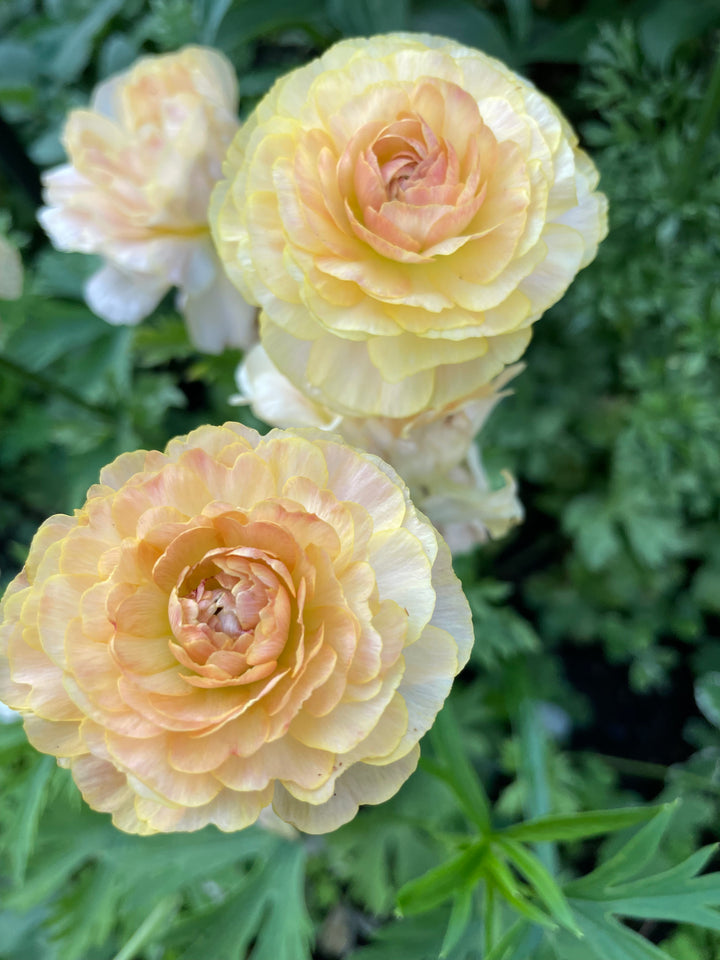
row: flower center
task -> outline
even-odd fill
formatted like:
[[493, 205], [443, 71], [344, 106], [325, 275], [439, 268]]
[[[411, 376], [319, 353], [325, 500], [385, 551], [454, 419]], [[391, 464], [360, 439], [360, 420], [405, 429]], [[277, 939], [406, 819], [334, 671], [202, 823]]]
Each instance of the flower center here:
[[234, 581], [228, 574], [220, 574], [208, 581], [204, 580], [186, 597], [179, 600], [188, 621], [207, 625], [209, 631], [218, 645], [225, 645], [227, 640], [236, 641], [244, 633], [252, 632], [257, 625], [259, 617], [259, 611], [267, 599], [263, 592], [260, 597], [255, 585], [238, 580]]
[[389, 125], [372, 145], [372, 150], [388, 200], [404, 199], [405, 190], [416, 184], [424, 183], [428, 185], [442, 182], [447, 170], [443, 149], [434, 134], [421, 118], [406, 117]]
[[171, 647], [178, 661], [192, 672], [184, 678], [191, 684], [204, 687], [246, 684], [269, 677], [277, 669], [277, 661], [284, 648], [288, 635], [292, 605], [289, 587], [293, 584], [287, 572], [273, 557], [264, 563], [257, 551], [239, 549], [231, 551], [218, 551], [216, 555], [187, 570], [170, 597], [169, 614], [174, 636]]
[[383, 256], [407, 262], [425, 262], [437, 255], [451, 252], [466, 242], [465, 231], [480, 210], [485, 197], [484, 164], [479, 147], [484, 130], [478, 116], [476, 125], [461, 141], [462, 153], [458, 154], [454, 144], [438, 130], [434, 130], [421, 113], [407, 111], [382, 128], [370, 122], [350, 140], [339, 165], [339, 179], [351, 230]]

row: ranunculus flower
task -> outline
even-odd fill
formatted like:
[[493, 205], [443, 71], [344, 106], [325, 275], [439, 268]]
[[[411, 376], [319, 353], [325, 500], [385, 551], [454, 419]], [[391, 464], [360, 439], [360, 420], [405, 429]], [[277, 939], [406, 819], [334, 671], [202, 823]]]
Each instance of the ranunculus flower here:
[[404, 482], [384, 462], [317, 431], [273, 431], [265, 437], [236, 423], [201, 428], [170, 443], [165, 453], [140, 451], [123, 455], [105, 469], [75, 517], [56, 515], [39, 527], [24, 571], [10, 584], [0, 609], [0, 696], [22, 714], [30, 742], [68, 767], [88, 803], [129, 832], [193, 830], [210, 823], [231, 831], [253, 823], [269, 803], [282, 819], [309, 833], [329, 832], [354, 816], [360, 803], [379, 803], [392, 795], [415, 769], [419, 740], [431, 725], [472, 645], [469, 609], [452, 569], [448, 547], [411, 503]]
[[408, 484], [414, 501], [438, 527], [454, 553], [464, 552], [492, 537], [501, 537], [523, 519], [523, 509], [517, 497], [517, 486], [512, 476], [504, 470], [504, 486], [493, 491], [487, 480], [475, 439], [497, 403], [509, 393], [502, 388], [523, 368], [522, 363], [506, 368], [500, 376], [478, 388], [470, 397], [408, 418], [368, 417], [344, 417], [314, 402], [295, 387], [274, 365], [261, 344], [255, 344], [236, 371], [240, 393], [230, 400], [236, 404], [249, 403], [255, 415], [271, 425], [283, 427], [315, 427], [341, 434], [346, 441], [384, 459], [394, 467]]
[[322, 404], [349, 415], [411, 416], [429, 407], [439, 408], [469, 394], [522, 354], [530, 338], [530, 325], [560, 298], [579, 269], [591, 261], [606, 230], [606, 199], [594, 190], [599, 176], [564, 117], [533, 85], [483, 53], [442, 38], [401, 34], [343, 41], [315, 61], [279, 80], [237, 134], [224, 165], [225, 181], [216, 186], [211, 206], [213, 233], [228, 274], [248, 299], [262, 305], [261, 338], [272, 360], [291, 381]]
[[62, 138], [70, 162], [43, 175], [46, 205], [39, 213], [39, 220], [57, 249], [102, 255], [106, 263], [86, 284], [86, 298], [93, 311], [112, 324], [135, 324], [151, 312], [172, 286], [179, 288], [177, 306], [184, 315], [192, 341], [203, 351], [216, 353], [228, 346], [246, 346], [254, 340], [254, 311], [227, 280], [210, 238], [207, 210], [211, 191], [221, 174], [222, 158], [238, 127], [236, 79], [231, 65], [218, 51], [189, 46], [180, 52], [143, 58], [128, 71], [103, 82], [94, 92], [90, 109], [71, 111]]

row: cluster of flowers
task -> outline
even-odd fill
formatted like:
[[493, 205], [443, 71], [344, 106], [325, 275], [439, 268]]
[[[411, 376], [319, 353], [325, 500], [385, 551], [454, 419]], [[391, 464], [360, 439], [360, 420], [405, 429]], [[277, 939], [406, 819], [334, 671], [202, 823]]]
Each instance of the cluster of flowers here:
[[158, 451], [125, 454], [104, 470], [80, 511], [46, 520], [33, 541], [26, 567], [8, 588], [0, 610], [0, 698], [23, 713], [30, 741], [69, 768], [87, 801], [130, 832], [193, 830], [211, 822], [228, 831], [252, 824], [269, 804], [286, 821], [309, 833], [330, 831], [354, 816], [359, 804], [381, 802], [397, 790], [417, 764], [419, 739], [427, 732], [471, 650], [473, 627], [445, 540], [412, 502], [428, 514], [458, 551], [505, 531], [522, 516], [512, 476], [500, 490], [489, 490], [474, 438], [519, 366], [533, 324], [593, 257], [606, 229], [606, 206], [594, 167], [561, 113], [528, 82], [484, 54], [439, 37], [394, 35], [339, 43], [317, 60], [280, 79], [242, 126], [237, 121], [237, 85], [231, 65], [217, 52], [196, 48], [147, 59], [97, 88], [90, 110], [72, 112], [64, 134], [70, 164], [48, 173], [41, 221], [57, 248], [100, 254], [105, 262], [86, 287], [89, 305], [110, 323], [138, 323], [173, 286], [194, 344], [208, 352], [244, 346], [237, 399], [276, 429], [264, 437], [236, 423], [201, 428]]

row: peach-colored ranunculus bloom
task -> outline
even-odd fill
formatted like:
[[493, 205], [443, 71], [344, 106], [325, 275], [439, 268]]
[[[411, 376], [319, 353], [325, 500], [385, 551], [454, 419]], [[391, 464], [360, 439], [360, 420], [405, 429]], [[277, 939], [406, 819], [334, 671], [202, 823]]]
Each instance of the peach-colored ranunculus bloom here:
[[227, 280], [210, 238], [207, 209], [212, 188], [220, 177], [222, 158], [238, 127], [238, 91], [233, 68], [223, 55], [210, 49], [189, 46], [179, 52], [142, 58], [127, 72], [110, 78], [95, 89], [90, 108], [71, 111], [62, 138], [70, 162], [43, 175], [46, 206], [39, 213], [39, 220], [57, 249], [102, 255], [104, 266], [90, 278], [85, 291], [89, 306], [101, 317], [113, 324], [135, 324], [150, 313], [172, 286], [178, 288], [177, 306], [185, 318], [192, 341], [203, 351], [216, 353], [228, 346], [246, 346], [254, 340], [254, 311]]
[[319, 59], [279, 80], [243, 126], [230, 149], [211, 204], [212, 231], [229, 276], [248, 299], [264, 307], [260, 336], [272, 360], [293, 383], [323, 404], [349, 415], [411, 416], [429, 407], [440, 408], [470, 393], [522, 354], [530, 338], [530, 325], [562, 295], [579, 269], [591, 261], [606, 230], [606, 200], [596, 191], [598, 173], [559, 110], [530, 83], [481, 52], [440, 37], [400, 34], [339, 42]]
[[247, 827], [269, 803], [283, 820], [313, 834], [332, 830], [354, 817], [359, 804], [382, 802], [397, 791], [418, 763], [418, 741], [431, 725], [472, 645], [469, 608], [452, 569], [448, 547], [411, 503], [404, 483], [387, 464], [318, 431], [273, 431], [265, 437], [236, 423], [200, 428], [168, 445], [165, 453], [141, 451], [123, 455], [105, 469], [75, 517], [56, 515], [39, 527], [25, 568], [9, 586], [0, 610], [0, 698], [22, 713], [30, 742], [68, 767], [88, 803], [128, 832], [194, 830], [212, 822], [225, 831]]
[[517, 497], [517, 485], [509, 472], [503, 471], [504, 485], [498, 489], [491, 488], [484, 471], [475, 439], [497, 403], [509, 393], [502, 388], [522, 369], [522, 363], [509, 367], [490, 383], [480, 386], [471, 396], [436, 410], [427, 410], [413, 417], [396, 419], [384, 417], [344, 417], [314, 402], [300, 391], [275, 367], [261, 344], [255, 344], [236, 371], [240, 393], [230, 400], [238, 404], [248, 403], [257, 417], [274, 426], [287, 427], [311, 426], [341, 434], [346, 441], [384, 459], [394, 467], [408, 484], [414, 501], [436, 525], [454, 553], [466, 552], [479, 543], [502, 536], [523, 519], [523, 509]]

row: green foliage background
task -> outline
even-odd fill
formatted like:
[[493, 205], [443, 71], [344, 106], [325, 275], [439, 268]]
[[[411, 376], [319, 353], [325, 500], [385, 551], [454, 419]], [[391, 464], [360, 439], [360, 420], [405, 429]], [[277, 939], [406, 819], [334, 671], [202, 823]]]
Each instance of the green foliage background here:
[[256, 0], [0, 0], [0, 228], [21, 248], [26, 267], [24, 297], [0, 307], [0, 586], [16, 574], [36, 526], [50, 513], [72, 511], [105, 463], [127, 448], [156, 447], [199, 424], [250, 415], [228, 405], [238, 353], [206, 358], [193, 352], [169, 299], [138, 329], [111, 328], [82, 304], [82, 283], [96, 265], [91, 258], [53, 252], [37, 226], [38, 170], [64, 160], [58, 135], [68, 109], [85, 104], [95, 83], [143, 54], [197, 42], [218, 46], [238, 71], [244, 115], [278, 76], [343, 37], [404, 29], [442, 33], [483, 49], [525, 73], [561, 105], [594, 155], [611, 202], [611, 231], [596, 260], [538, 325], [514, 394], [495, 412], [482, 441], [491, 473], [509, 465], [518, 476], [528, 519], [514, 535], [456, 562], [474, 612], [477, 641], [472, 661], [425, 748], [422, 767], [398, 796], [323, 839], [287, 839], [255, 828], [227, 838], [211, 828], [191, 836], [126, 837], [84, 806], [67, 775], [28, 747], [19, 724], [0, 725], [0, 960], [293, 960], [350, 957], [360, 960], [652, 960], [717, 960], [720, 956], [720, 877], [709, 868], [720, 825], [720, 75], [720, 5], [712, 0]]

